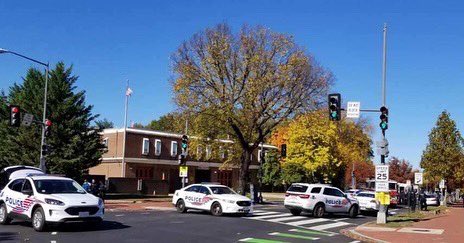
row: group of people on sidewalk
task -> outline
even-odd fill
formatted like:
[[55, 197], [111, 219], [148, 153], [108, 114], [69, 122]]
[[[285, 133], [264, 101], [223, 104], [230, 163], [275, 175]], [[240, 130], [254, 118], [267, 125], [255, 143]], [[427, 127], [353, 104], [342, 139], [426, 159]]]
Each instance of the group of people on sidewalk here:
[[92, 194], [103, 199], [105, 194], [106, 188], [105, 184], [101, 181], [97, 184], [94, 178], [92, 180], [90, 183], [86, 180], [84, 180], [84, 182], [82, 185], [82, 186], [87, 192]]

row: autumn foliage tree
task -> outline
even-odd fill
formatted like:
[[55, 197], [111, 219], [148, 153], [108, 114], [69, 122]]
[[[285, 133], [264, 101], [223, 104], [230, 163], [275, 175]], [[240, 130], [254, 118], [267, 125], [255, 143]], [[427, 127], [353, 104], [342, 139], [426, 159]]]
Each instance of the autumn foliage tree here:
[[389, 178], [396, 181], [400, 183], [406, 183], [407, 180], [413, 181], [414, 177], [414, 172], [411, 164], [407, 161], [403, 159], [401, 160], [396, 157], [393, 157], [388, 163], [390, 167], [389, 168]]
[[[328, 119], [326, 111], [315, 111], [301, 116], [290, 122], [287, 128], [280, 128], [275, 131], [281, 134], [271, 136], [271, 138], [285, 137], [287, 148], [287, 158], [281, 162], [283, 170], [282, 176], [286, 184], [294, 182], [330, 182], [335, 185], [340, 186], [349, 185], [351, 181], [351, 174], [354, 163], [356, 178], [365, 179], [373, 176], [374, 172], [374, 167], [370, 159], [371, 155], [371, 139], [367, 133], [368, 129], [364, 121], [356, 123], [345, 119], [339, 122], [333, 122]], [[277, 139], [272, 141], [276, 143], [281, 140]]]
[[172, 83], [176, 103], [182, 111], [192, 114], [201, 114], [208, 118], [211, 123], [210, 128], [217, 128], [230, 134], [241, 148], [240, 159], [236, 161], [240, 168], [239, 183], [239, 191], [244, 194], [246, 185], [249, 180], [250, 155], [271, 132], [277, 126], [286, 119], [302, 112], [314, 109], [324, 101], [329, 86], [333, 80], [332, 74], [324, 69], [310, 56], [287, 35], [273, 32], [267, 28], [259, 27], [243, 27], [239, 33], [233, 33], [227, 24], [221, 24], [195, 34], [190, 40], [184, 42], [172, 56], [174, 76]]

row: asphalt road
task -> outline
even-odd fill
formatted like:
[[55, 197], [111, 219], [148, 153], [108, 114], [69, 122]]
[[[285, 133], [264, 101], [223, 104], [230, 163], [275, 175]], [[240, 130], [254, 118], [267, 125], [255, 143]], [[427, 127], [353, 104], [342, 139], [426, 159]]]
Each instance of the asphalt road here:
[[345, 215], [335, 215], [320, 219], [316, 219], [308, 215], [297, 217], [289, 215], [282, 205], [274, 205], [270, 206], [255, 206], [256, 215], [249, 217], [232, 216], [214, 217], [207, 213], [190, 211], [185, 214], [180, 214], [174, 211], [161, 211], [157, 210], [138, 212], [108, 212], [103, 223], [98, 228], [92, 228], [82, 224], [69, 224], [50, 228], [48, 232], [35, 232], [30, 225], [30, 223], [13, 221], [12, 225], [0, 226], [0, 242], [41, 242], [59, 243], [64, 242], [68, 243], [77, 242], [166, 242], [245, 242], [266, 243], [289, 242], [306, 242], [316, 240], [320, 242], [352, 242], [353, 240], [338, 233], [341, 229], [362, 224], [369, 221], [375, 220], [375, 216], [360, 216], [356, 218], [349, 218]]

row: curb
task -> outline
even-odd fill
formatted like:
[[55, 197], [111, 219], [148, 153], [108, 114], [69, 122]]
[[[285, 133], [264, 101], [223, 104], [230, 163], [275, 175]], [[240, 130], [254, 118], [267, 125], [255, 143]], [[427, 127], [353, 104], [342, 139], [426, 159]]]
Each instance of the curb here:
[[363, 242], [374, 243], [388, 243], [388, 241], [385, 241], [367, 236], [360, 233], [355, 230], [357, 228], [347, 228], [349, 229], [344, 229], [339, 232], [344, 235], [353, 239], [358, 240]]

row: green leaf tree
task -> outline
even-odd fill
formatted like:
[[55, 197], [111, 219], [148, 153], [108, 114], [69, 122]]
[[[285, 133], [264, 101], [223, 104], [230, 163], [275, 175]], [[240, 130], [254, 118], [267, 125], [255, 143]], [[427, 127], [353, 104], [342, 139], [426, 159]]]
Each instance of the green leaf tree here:
[[[90, 125], [95, 121], [97, 115], [92, 114], [92, 105], [85, 105], [85, 91], [78, 91], [75, 85], [78, 78], [72, 74], [72, 68], [66, 68], [64, 64], [60, 62], [50, 71], [46, 118], [52, 121], [51, 134], [47, 139], [47, 144], [51, 146], [51, 151], [46, 157], [49, 173], [62, 174], [77, 179], [89, 170], [87, 169], [100, 163], [104, 148], [99, 134], [101, 130]], [[8, 126], [7, 122], [2, 122], [0, 126], [0, 135], [2, 142], [0, 149], [0, 166], [17, 165], [27, 165], [38, 166], [40, 153], [41, 125], [33, 125], [29, 127], [12, 128]], [[41, 120], [43, 107], [43, 93], [45, 74], [36, 69], [29, 69], [26, 76], [21, 84], [13, 84], [8, 95], [8, 101], [12, 104], [20, 105], [22, 112], [33, 114], [37, 120]], [[2, 105], [2, 116], [7, 113], [6, 107]]]
[[264, 162], [262, 166], [262, 180], [263, 184], [268, 185], [270, 185], [273, 189], [273, 187], [278, 186], [282, 184], [281, 171], [281, 166], [278, 157], [278, 152], [274, 150], [270, 150], [269, 152], [266, 152], [265, 158]]
[[211, 126], [232, 136], [241, 149], [240, 158], [236, 163], [240, 166], [239, 183], [239, 191], [244, 194], [246, 186], [249, 181], [249, 168], [251, 161], [250, 156], [278, 124], [290, 117], [305, 111], [313, 109], [324, 102], [328, 87], [333, 81], [332, 74], [321, 67], [316, 61], [294, 42], [293, 38], [287, 35], [273, 32], [266, 28], [258, 27], [253, 28], [243, 27], [239, 33], [232, 33], [231, 29], [224, 23], [196, 34], [188, 41], [184, 42], [172, 56], [174, 75], [172, 82], [176, 102], [181, 110], [188, 111], [192, 114], [203, 114], [210, 122]]
[[429, 142], [423, 152], [420, 165], [424, 170], [428, 181], [437, 183], [440, 179], [444, 179], [448, 181], [457, 179], [462, 183], [464, 176], [464, 172], [463, 159], [464, 155], [463, 150], [464, 141], [458, 129], [457, 129], [455, 121], [451, 119], [450, 115], [447, 111], [443, 111], [439, 116], [435, 126], [431, 131], [429, 135]]
[[114, 128], [114, 123], [105, 118], [106, 119], [101, 120], [97, 120], [95, 123], [98, 128], [104, 130], [102, 129]]

